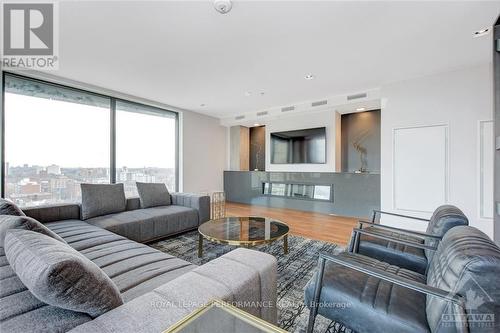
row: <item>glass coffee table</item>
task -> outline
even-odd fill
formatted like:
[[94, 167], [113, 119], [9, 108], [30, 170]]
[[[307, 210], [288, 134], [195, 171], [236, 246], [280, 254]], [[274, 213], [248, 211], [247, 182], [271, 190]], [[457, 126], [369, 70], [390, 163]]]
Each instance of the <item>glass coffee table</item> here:
[[163, 332], [166, 333], [198, 333], [203, 332], [232, 333], [236, 332], [255, 333], [286, 333], [286, 331], [246, 312], [230, 304], [220, 300], [213, 300], [206, 305], [196, 310]]
[[199, 234], [198, 253], [198, 257], [202, 257], [203, 253], [203, 240], [204, 238], [215, 243], [247, 247], [273, 242], [280, 239], [284, 240], [284, 253], [288, 254], [288, 237], [289, 227], [281, 221], [265, 217], [259, 217], [252, 216], [248, 217], [227, 217], [208, 221], [198, 227]]

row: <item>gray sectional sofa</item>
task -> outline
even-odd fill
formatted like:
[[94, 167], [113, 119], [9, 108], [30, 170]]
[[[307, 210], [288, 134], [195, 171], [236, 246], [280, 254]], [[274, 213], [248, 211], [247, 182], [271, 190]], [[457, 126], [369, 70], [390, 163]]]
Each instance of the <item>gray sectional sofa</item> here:
[[[276, 259], [271, 255], [247, 249], [238, 249], [199, 267], [173, 256], [156, 250], [141, 243], [195, 227], [209, 217], [209, 203], [205, 197], [186, 194], [171, 194], [172, 206], [141, 209], [137, 199], [128, 199], [126, 211], [82, 221], [79, 205], [61, 205], [24, 209], [27, 215], [39, 221], [46, 227], [59, 236], [72, 248], [99, 267], [119, 290], [123, 304], [95, 318], [84, 312], [77, 312], [41, 301], [23, 283], [7, 259], [5, 247], [0, 246], [0, 332], [161, 332], [203, 304], [215, 298], [233, 302], [247, 311], [272, 323], [276, 323]], [[0, 227], [3, 222], [13, 218], [9, 215], [0, 215]], [[16, 232], [7, 230], [7, 238]], [[20, 229], [34, 229], [23, 227], [20, 221]], [[14, 218], [27, 220], [23, 216]]]
[[[171, 193], [171, 205], [146, 208], [141, 208], [140, 198], [127, 198], [124, 211], [93, 217], [85, 220], [86, 223], [105, 229], [138, 242], [145, 243], [197, 228], [201, 224], [209, 220], [210, 216], [210, 197], [201, 195], [182, 193]], [[25, 214], [42, 222], [56, 221], [61, 213], [67, 219], [74, 219], [78, 220], [82, 218], [81, 204], [66, 204], [62, 205], [28, 208], [24, 209]]]

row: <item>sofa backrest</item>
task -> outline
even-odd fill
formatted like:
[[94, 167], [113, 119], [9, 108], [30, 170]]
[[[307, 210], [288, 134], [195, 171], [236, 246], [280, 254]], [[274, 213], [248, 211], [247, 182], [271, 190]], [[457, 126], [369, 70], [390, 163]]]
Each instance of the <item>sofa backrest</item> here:
[[139, 209], [141, 208], [140, 199], [139, 197], [132, 197], [126, 199], [126, 209], [127, 211]]
[[[428, 224], [427, 228], [426, 233], [432, 234], [438, 236], [444, 236], [448, 230], [454, 227], [464, 225], [468, 225], [469, 223], [467, 218], [461, 210], [455, 206], [451, 205], [442, 205], [435, 210]], [[426, 238], [425, 241], [425, 245], [436, 246], [438, 242], [437, 240]], [[427, 257], [429, 262], [431, 261], [435, 251], [425, 250], [426, 257]]]
[[44, 223], [62, 220], [80, 219], [80, 204], [58, 204], [56, 205], [39, 206], [23, 208], [23, 211], [26, 215], [35, 219], [42, 223]]
[[[492, 318], [495, 325], [494, 315], [499, 315], [500, 305], [500, 248], [491, 241], [487, 235], [475, 228], [467, 226], [457, 226], [448, 231], [440, 243], [428, 270], [427, 285], [455, 293], [465, 297], [465, 310], [468, 316], [483, 316], [480, 323], [469, 321], [469, 332], [479, 332], [484, 330], [484, 322]], [[460, 331], [456, 325], [460, 324], [454, 316], [460, 313], [459, 308], [444, 300], [431, 296], [427, 296], [426, 307], [427, 319], [432, 333], [455, 332]]]
[[[62, 220], [68, 220], [72, 219], [81, 220], [81, 204], [60, 204], [41, 206], [28, 207], [21, 209], [26, 215], [39, 221], [42, 223], [52, 222]], [[127, 198], [126, 207], [127, 211], [131, 210], [135, 210], [140, 208], [140, 202], [138, 197], [133, 197], [131, 198]]]

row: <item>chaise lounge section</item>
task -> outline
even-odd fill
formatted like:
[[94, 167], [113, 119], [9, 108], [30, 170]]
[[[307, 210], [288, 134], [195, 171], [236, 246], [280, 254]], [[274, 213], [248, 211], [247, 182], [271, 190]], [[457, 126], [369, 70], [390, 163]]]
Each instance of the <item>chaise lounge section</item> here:
[[[156, 332], [164, 330], [205, 303], [215, 298], [231, 302], [247, 311], [272, 323], [276, 323], [276, 259], [271, 255], [246, 249], [237, 249], [200, 267], [79, 219], [79, 205], [62, 205], [25, 209], [25, 213], [38, 218], [44, 225], [63, 239], [68, 245], [93, 262], [109, 277], [119, 290], [124, 304], [94, 318], [85, 313], [77, 312], [42, 302], [24, 285], [7, 260], [4, 247], [0, 247], [0, 330], [5, 332], [47, 331], [54, 332], [66, 332], [71, 330], [75, 332]], [[196, 204], [197, 197], [175, 202]], [[12, 215], [0, 215], [0, 224]], [[27, 219], [21, 216], [16, 218]]]

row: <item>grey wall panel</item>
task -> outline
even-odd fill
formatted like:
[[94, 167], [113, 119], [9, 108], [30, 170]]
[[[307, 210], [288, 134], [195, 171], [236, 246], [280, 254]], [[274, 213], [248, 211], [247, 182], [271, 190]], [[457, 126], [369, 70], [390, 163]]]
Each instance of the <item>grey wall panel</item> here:
[[261, 126], [257, 127], [250, 127], [250, 170], [254, 170], [265, 171], [265, 126]]
[[361, 165], [360, 154], [353, 145], [356, 141], [361, 147], [361, 149], [365, 150], [362, 156], [365, 164], [366, 170], [370, 172], [380, 172], [381, 140], [381, 117], [380, 110], [346, 114], [341, 116], [341, 131], [342, 135], [341, 139], [342, 151], [342, 172], [353, 172], [361, 169]]
[[[332, 173], [298, 172], [248, 172], [224, 171], [224, 189], [228, 201], [269, 207], [293, 209], [361, 218], [369, 217], [373, 209], [380, 209], [380, 175], [376, 174]], [[264, 182], [276, 182], [323, 185], [333, 185], [333, 202], [313, 200], [268, 196], [263, 194], [262, 187]]]

